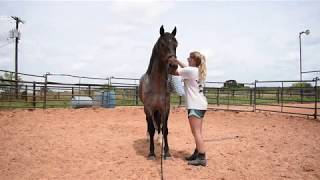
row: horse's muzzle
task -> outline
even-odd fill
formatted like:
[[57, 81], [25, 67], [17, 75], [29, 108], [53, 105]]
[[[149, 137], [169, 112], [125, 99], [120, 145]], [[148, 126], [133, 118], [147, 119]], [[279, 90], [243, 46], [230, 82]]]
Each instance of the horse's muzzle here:
[[176, 64], [169, 63], [169, 68], [176, 69], [178, 68], [178, 65]]

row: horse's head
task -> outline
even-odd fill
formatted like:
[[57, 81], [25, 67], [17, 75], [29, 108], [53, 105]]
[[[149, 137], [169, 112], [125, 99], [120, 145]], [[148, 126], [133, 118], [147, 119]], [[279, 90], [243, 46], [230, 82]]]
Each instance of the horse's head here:
[[176, 50], [178, 43], [175, 37], [176, 33], [176, 26], [174, 29], [171, 33], [167, 32], [164, 31], [163, 24], [160, 29], [160, 37], [158, 40], [158, 51], [161, 57], [160, 60], [169, 65], [169, 71], [175, 71], [178, 67], [178, 65], [176, 64], [170, 63], [168, 62], [169, 58], [174, 57], [175, 59], [176, 55]]
[[168, 63], [168, 59], [171, 57], [176, 57], [176, 50], [178, 43], [175, 37], [176, 33], [176, 26], [174, 29], [171, 33], [167, 32], [165, 32], [163, 26], [161, 26], [160, 31], [160, 36], [157, 43], [158, 43], [158, 52], [161, 57], [161, 59], [160, 60], [166, 63]]
[[152, 54], [150, 60], [149, 66], [147, 71], [147, 75], [151, 73], [155, 62], [157, 62], [157, 67], [159, 62], [162, 65], [158, 68], [162, 68], [161, 70], [165, 70], [163, 68], [166, 68], [167, 71], [164, 72], [173, 71], [172, 69], [177, 69], [179, 65], [169, 63], [169, 58], [176, 58], [176, 50], [178, 43], [175, 37], [176, 33], [176, 26], [174, 29], [171, 33], [167, 32], [165, 32], [163, 26], [161, 26], [160, 31], [160, 36], [153, 48]]

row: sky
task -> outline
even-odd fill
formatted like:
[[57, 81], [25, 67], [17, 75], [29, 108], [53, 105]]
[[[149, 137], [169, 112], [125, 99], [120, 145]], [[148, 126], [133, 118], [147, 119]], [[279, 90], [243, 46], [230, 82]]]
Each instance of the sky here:
[[[19, 43], [19, 72], [42, 75], [47, 72], [106, 78], [112, 76], [117, 77], [140, 78], [142, 74], [146, 72], [153, 46], [159, 37], [159, 30], [162, 24], [166, 31], [171, 32], [176, 26], [177, 30], [176, 38], [178, 42], [177, 53], [177, 58], [185, 63], [190, 51], [199, 51], [204, 54], [207, 60], [208, 75], [206, 81], [224, 81], [232, 79], [242, 82], [252, 82], [256, 80], [299, 80], [299, 32], [310, 30], [310, 35], [302, 34], [302, 65], [303, 71], [320, 70], [320, 1], [252, 1], [248, 2], [244, 1], [133, 1], [80, 2], [76, 1], [66, 2], [32, 2], [24, 1], [20, 2], [0, 1], [0, 69], [14, 71], [14, 41], [8, 37], [8, 32], [15, 27], [15, 23], [9, 16], [17, 16], [26, 22], [20, 25], [21, 39]], [[320, 73], [303, 74], [303, 79], [311, 79], [320, 75]]]

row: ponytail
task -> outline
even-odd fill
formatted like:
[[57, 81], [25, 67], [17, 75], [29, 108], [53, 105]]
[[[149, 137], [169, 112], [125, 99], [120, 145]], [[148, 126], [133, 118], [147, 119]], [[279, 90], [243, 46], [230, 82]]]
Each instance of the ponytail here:
[[196, 63], [196, 67], [198, 67], [198, 79], [200, 83], [204, 84], [204, 81], [205, 83], [207, 73], [206, 62], [205, 56], [201, 54], [201, 53], [197, 51], [194, 51], [190, 53], [190, 57], [194, 58]]
[[200, 55], [201, 59], [201, 62], [198, 68], [199, 70], [199, 81], [202, 81], [203, 84], [205, 82], [207, 73], [206, 62], [205, 55], [204, 57], [201, 53]]

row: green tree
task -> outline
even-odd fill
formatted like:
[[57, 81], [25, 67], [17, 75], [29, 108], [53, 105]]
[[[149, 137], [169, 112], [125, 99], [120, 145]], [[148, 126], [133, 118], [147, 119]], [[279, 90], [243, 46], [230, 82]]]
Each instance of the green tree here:
[[[15, 96], [15, 88], [16, 82], [14, 81], [15, 79], [15, 75], [14, 73], [10, 73], [6, 72], [2, 75], [0, 75], [0, 88], [1, 92], [5, 94], [0, 98], [10, 99]], [[23, 85], [24, 84], [20, 83], [18, 85], [18, 93], [20, 92]], [[22, 78], [18, 76], [18, 81], [22, 81]]]
[[[4, 81], [2, 80], [15, 80], [15, 76], [14, 73], [10, 73], [6, 72], [2, 75], [0, 75], [0, 84], [10, 85], [14, 85], [15, 83], [16, 82]], [[22, 81], [22, 79], [19, 75], [18, 77], [18, 81]]]
[[225, 82], [223, 87], [226, 88], [243, 88], [244, 86], [245, 85], [241, 83], [237, 83], [237, 81], [235, 80], [229, 80], [225, 81]]

